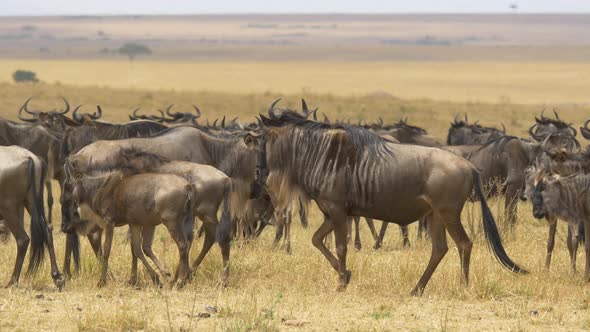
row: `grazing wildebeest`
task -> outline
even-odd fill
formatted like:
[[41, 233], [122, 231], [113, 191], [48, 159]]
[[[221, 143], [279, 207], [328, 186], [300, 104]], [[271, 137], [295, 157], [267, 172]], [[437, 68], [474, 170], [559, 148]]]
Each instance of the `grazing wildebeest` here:
[[590, 282], [590, 217], [587, 215], [590, 210], [590, 196], [587, 195], [590, 188], [590, 175], [584, 174], [575, 174], [565, 177], [544, 176], [542, 171], [538, 178], [537, 178], [534, 191], [532, 195], [533, 211], [534, 217], [540, 219], [547, 216], [551, 216], [565, 220], [573, 225], [567, 229], [574, 233], [571, 236], [571, 245], [574, 246], [573, 251], [570, 248], [570, 255], [572, 259], [572, 269], [575, 269], [575, 259], [577, 244], [581, 239], [582, 235], [577, 233], [579, 229], [578, 225], [583, 224], [584, 234], [586, 259], [584, 279]]
[[[68, 232], [74, 231], [83, 233], [97, 226], [104, 229], [105, 237], [102, 260], [102, 267], [98, 287], [105, 286], [114, 231], [115, 226], [129, 225], [131, 234], [132, 255], [142, 261], [154, 283], [159, 285], [159, 276], [147, 261], [142, 250], [142, 233], [144, 227], [152, 228], [163, 223], [178, 246], [179, 260], [174, 282], [179, 278], [181, 285], [190, 278], [190, 269], [188, 261], [193, 228], [193, 200], [195, 195], [193, 185], [177, 175], [149, 173], [145, 174], [135, 174], [124, 171], [98, 171], [88, 175], [83, 175], [73, 170], [67, 161], [68, 180], [73, 186], [72, 197], [79, 212], [73, 214], [72, 218], [63, 221], [62, 229]], [[136, 260], [132, 272], [132, 283], [136, 275]]]
[[[51, 276], [56, 286], [60, 289], [64, 286], [64, 280], [58, 269], [56, 262], [51, 228], [46, 224], [43, 199], [43, 186], [46, 173], [46, 168], [42, 160], [30, 151], [18, 146], [1, 146], [0, 151], [0, 188], [2, 192], [0, 196], [0, 214], [6, 226], [15, 238], [17, 246], [17, 255], [14, 269], [11, 278], [6, 287], [10, 287], [18, 282], [25, 256], [30, 242], [31, 246], [30, 259], [28, 273], [36, 272], [44, 257], [44, 246], [48, 247], [51, 264]], [[25, 207], [31, 217], [30, 230], [30, 239], [24, 228], [24, 211]]]
[[[326, 219], [314, 235], [312, 242], [324, 255], [339, 275], [339, 290], [345, 290], [352, 273], [346, 269], [347, 237], [346, 220], [348, 216], [364, 216], [406, 225], [427, 214], [431, 220], [432, 254], [426, 270], [413, 290], [412, 294], [421, 294], [436, 268], [448, 250], [446, 239], [447, 230], [458, 246], [462, 270], [462, 281], [468, 283], [469, 265], [472, 245], [460, 221], [460, 212], [473, 189], [481, 201], [484, 229], [489, 244], [500, 263], [512, 271], [527, 273], [508, 257], [502, 245], [499, 233], [482, 191], [478, 172], [475, 167], [464, 159], [442, 149], [391, 143], [367, 129], [342, 125], [332, 125], [313, 122], [294, 112], [284, 112], [278, 117], [273, 116], [272, 107], [269, 111], [271, 119], [261, 115], [262, 126], [260, 136], [251, 135], [249, 145], [260, 145], [259, 171], [253, 192], [258, 194], [265, 185], [274, 204], [279, 209], [284, 208], [297, 197], [315, 201]], [[335, 231], [337, 259], [326, 247], [323, 240], [331, 231]]]
[[482, 145], [506, 135], [506, 129], [502, 123], [503, 130], [491, 127], [483, 127], [476, 122], [471, 124], [468, 123], [467, 115], [466, 114], [464, 120], [459, 121], [456, 115], [448, 131], [447, 140], [447, 145], [451, 146], [462, 145]]
[[[176, 160], [187, 161], [215, 167], [230, 177], [232, 184], [231, 204], [234, 217], [238, 218], [246, 212], [245, 208], [250, 195], [258, 154], [257, 149], [249, 147], [245, 142], [245, 134], [239, 133], [231, 137], [218, 137], [212, 136], [196, 128], [187, 126], [181, 126], [168, 129], [150, 138], [133, 138], [122, 140], [98, 141], [88, 145], [70, 158], [72, 169], [81, 174], [90, 174], [97, 169], [103, 169], [116, 168], [119, 158], [124, 150], [132, 149], [143, 152], [153, 153], [169, 160]], [[231, 225], [223, 225], [223, 227], [217, 227], [217, 239], [223, 251], [229, 254], [230, 234]], [[61, 218], [65, 220], [71, 217], [66, 212]], [[62, 202], [62, 206], [72, 203]], [[211, 227], [205, 230], [213, 231]]]
[[[529, 200], [537, 199], [539, 194], [534, 192], [539, 180], [546, 174], [545, 165], [542, 165], [538, 162], [532, 165], [526, 170], [526, 187], [521, 199], [525, 201], [531, 199]], [[576, 256], [578, 244], [582, 239], [581, 237], [576, 238], [575, 234], [583, 234], [583, 224], [576, 225], [573, 221], [568, 221], [568, 232], [566, 241], [570, 257], [572, 270], [575, 272], [576, 268]], [[547, 244], [545, 267], [546, 271], [550, 269], [551, 260], [555, 242], [555, 237], [557, 229], [557, 217], [549, 213], [545, 213], [545, 218], [548, 222], [549, 230]]]

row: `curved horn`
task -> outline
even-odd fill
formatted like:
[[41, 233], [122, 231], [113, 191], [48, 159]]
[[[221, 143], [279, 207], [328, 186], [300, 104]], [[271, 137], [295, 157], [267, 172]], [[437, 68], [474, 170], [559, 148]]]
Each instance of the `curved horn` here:
[[459, 118], [459, 114], [456, 114], [453, 121], [454, 121], [455, 124], [458, 124], [459, 123], [458, 116]]
[[379, 126], [383, 126], [384, 122], [382, 118], [380, 117], [377, 119], [379, 120], [378, 124]]
[[62, 97], [63, 100], [66, 106], [66, 107], [63, 111], [59, 112], [55, 112], [55, 114], [63, 115], [69, 112], [70, 110], [70, 105], [66, 98], [64, 97]]
[[569, 125], [568, 124], [568, 128], [571, 132], [572, 137], [575, 138], [577, 134], [577, 132], [575, 128], [573, 126]]
[[174, 115], [170, 112], [171, 108], [175, 105], [174, 104], [170, 104], [166, 109], [165, 113], [169, 116], [173, 118], [176, 116]]
[[79, 108], [83, 105], [79, 104], [74, 110], [72, 114], [72, 118], [76, 121], [78, 122], [82, 122], [83, 121], [82, 116], [81, 117], [78, 113]]
[[502, 122], [501, 124], [503, 129], [500, 131], [504, 134], [506, 134], [506, 128], [504, 124]]
[[268, 110], [268, 111], [270, 115], [273, 110], [274, 110], [275, 106], [282, 98], [279, 98], [277, 99], [271, 103]]
[[588, 126], [589, 122], [590, 124], [590, 119], [589, 119], [585, 121], [583, 127], [580, 127], [580, 131], [582, 135], [585, 139], [590, 139], [590, 129]]
[[32, 97], [31, 97], [21, 107], [18, 112], [18, 118], [23, 121], [28, 122], [35, 122], [36, 120], [36, 118], [24, 118], [22, 115], [23, 110], [25, 110], [25, 106]]
[[535, 140], [538, 141], [538, 142], [543, 140], [543, 136], [537, 135], [536, 134], [534, 130], [538, 125], [539, 124], [534, 124], [536, 125], [531, 126], [528, 131], [530, 136]]
[[468, 116], [466, 112], [464, 115], [464, 120], [467, 125], [468, 122]]
[[193, 107], [196, 113], [195, 119], [198, 118], [202, 117], [201, 116], [201, 112], [200, 110], [196, 105], [192, 104]]
[[218, 119], [214, 119], [216, 120], [214, 121], [212, 126], [213, 128], [217, 129], [217, 123]]
[[40, 113], [37, 111], [32, 111], [28, 109], [28, 104], [33, 97], [29, 97], [31, 98], [27, 99], [23, 105], [23, 108], [25, 112], [32, 115], [36, 115], [36, 116]]
[[133, 110], [132, 115], [132, 117], [136, 118], [134, 119], [138, 119], [141, 117], [136, 113], [141, 109], [139, 108], [135, 108], [137, 109]]
[[313, 121], [317, 121], [316, 122], [318, 121], [317, 114], [318, 108], [317, 108], [312, 111], [313, 115], [312, 117]]
[[555, 116], [556, 119], [559, 120], [560, 120], [559, 117], [558, 113], [557, 113], [555, 108], [553, 108], [553, 112]]
[[93, 119], [96, 120], [100, 118], [101, 118], [103, 112], [102, 111], [102, 107], [101, 109], [100, 105], [96, 105], [97, 111], [91, 115], [89, 116]]
[[226, 119], [225, 115], [224, 115], [221, 122], [221, 128], [224, 129], [225, 127], [225, 117]]
[[310, 113], [308, 109], [308, 107], [304, 99], [302, 97], [302, 112], [307, 115], [308, 114]]

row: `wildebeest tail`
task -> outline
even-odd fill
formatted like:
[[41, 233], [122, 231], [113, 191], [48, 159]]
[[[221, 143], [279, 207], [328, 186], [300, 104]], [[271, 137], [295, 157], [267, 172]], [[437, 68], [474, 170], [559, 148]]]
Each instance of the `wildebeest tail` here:
[[478, 171], [474, 169], [473, 172], [475, 196], [480, 198], [479, 199], [481, 203], [484, 231], [488, 245], [496, 258], [500, 263], [502, 265], [513, 272], [524, 274], [529, 272], [515, 264], [506, 252], [502, 244], [500, 235], [496, 223], [487, 203], [481, 187], [481, 180]]
[[[31, 211], [30, 210], [31, 218], [30, 229], [31, 237], [31, 246], [30, 259], [27, 274], [30, 275], [36, 273], [44, 258], [44, 248], [48, 241], [47, 224], [44, 213], [43, 193], [46, 173], [46, 168], [43, 162], [41, 164], [41, 175], [39, 180], [37, 177], [35, 163], [33, 159], [29, 158], [28, 167], [29, 165], [29, 177], [31, 182], [29, 187], [30, 193], [29, 197], [33, 198], [31, 203], [30, 201]], [[39, 188], [37, 188], [37, 183], [39, 183]]]
[[190, 244], [192, 244], [194, 237], [194, 222], [195, 216], [194, 218], [193, 204], [195, 197], [195, 189], [192, 184], [188, 184], [187, 187], [188, 196], [187, 200], [185, 204], [185, 210], [183, 224], [183, 230]]
[[585, 232], [584, 223], [582, 222], [581, 221], [578, 225], [578, 237], [577, 235], [578, 244], [584, 244], [586, 239], [585, 238]]
[[299, 213], [301, 224], [304, 227], [302, 228], [307, 228], [308, 226], [308, 222], [306, 210], [306, 207], [303, 202], [301, 198], [298, 199], [299, 203]]
[[232, 185], [229, 180], [224, 191], [223, 208], [220, 223], [217, 227], [216, 236], [217, 240], [220, 245], [229, 245], [231, 238], [231, 221], [232, 217], [231, 208], [231, 199]]
[[66, 233], [66, 240], [70, 243], [76, 271], [79, 271], [80, 267], [80, 248], [79, 237], [77, 233], [76, 232]]

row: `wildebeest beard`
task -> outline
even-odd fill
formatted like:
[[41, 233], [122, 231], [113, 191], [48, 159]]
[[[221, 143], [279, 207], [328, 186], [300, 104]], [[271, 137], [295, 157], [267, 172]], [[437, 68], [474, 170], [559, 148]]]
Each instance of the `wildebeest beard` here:
[[283, 127], [276, 129], [281, 131], [280, 135], [268, 135], [265, 149], [261, 149], [261, 154], [268, 149], [267, 160], [271, 173], [266, 184], [276, 197], [278, 208], [283, 208], [299, 196], [306, 202], [317, 197], [320, 193], [341, 190], [346, 192], [346, 206], [369, 207], [376, 193], [380, 192], [382, 184], [378, 180], [386, 170], [386, 165], [395, 158], [393, 149], [387, 140], [363, 128], [344, 125], [332, 125], [308, 121], [296, 114], [284, 113], [279, 120], [266, 120], [270, 126]]

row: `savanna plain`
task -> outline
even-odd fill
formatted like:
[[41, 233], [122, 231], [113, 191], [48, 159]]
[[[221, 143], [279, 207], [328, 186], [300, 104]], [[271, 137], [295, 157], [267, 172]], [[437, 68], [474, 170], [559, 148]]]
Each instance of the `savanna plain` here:
[[[292, 255], [273, 245], [274, 228], [270, 227], [256, 241], [235, 240], [232, 245], [229, 287], [220, 287], [221, 253], [215, 246], [194, 275], [192, 282], [182, 289], [155, 288], [140, 269], [140, 287], [127, 286], [131, 255], [123, 227], [117, 231], [109, 267], [111, 274], [106, 288], [96, 288], [100, 266], [86, 240], [82, 239], [82, 265], [61, 293], [51, 283], [48, 261], [35, 277], [22, 277], [19, 286], [0, 290], [0, 330], [68, 330], [101, 331], [153, 330], [294, 331], [484, 330], [523, 331], [554, 330], [590, 330], [590, 285], [582, 280], [583, 250], [578, 251], [578, 273], [571, 273], [567, 251], [565, 223], [560, 224], [550, 271], [544, 269], [548, 227], [545, 221], [533, 219], [530, 204], [519, 202], [518, 222], [513, 229], [503, 223], [503, 199], [489, 201], [510, 257], [530, 271], [530, 275], [515, 275], [503, 269], [488, 251], [482, 230], [479, 203], [466, 203], [461, 220], [474, 244], [469, 286], [460, 285], [460, 264], [454, 243], [449, 239], [449, 251], [420, 298], [408, 295], [422, 273], [430, 256], [430, 242], [416, 239], [416, 226], [410, 226], [411, 248], [403, 248], [399, 229], [391, 226], [381, 250], [372, 250], [373, 240], [365, 224], [361, 224], [363, 247], [359, 252], [349, 245], [348, 263], [353, 273], [348, 290], [336, 293], [337, 276], [319, 251], [311, 245], [311, 236], [323, 218], [312, 204], [308, 230], [293, 218]], [[590, 115], [590, 63], [560, 55], [559, 46], [527, 36], [519, 36], [545, 46], [529, 46], [551, 50], [552, 57], [476, 61], [474, 53], [483, 52], [479, 45], [415, 46], [405, 44], [396, 52], [382, 45], [372, 46], [383, 59], [328, 61], [324, 52], [314, 59], [282, 58], [287, 51], [276, 45], [262, 47], [270, 59], [231, 59], [226, 48], [251, 46], [217, 46], [217, 50], [227, 56], [220, 59], [165, 56], [134, 60], [78, 55], [40, 56], [31, 51], [20, 57], [5, 53], [0, 60], [0, 116], [15, 120], [18, 108], [32, 95], [31, 108], [48, 109], [61, 106], [60, 96], [90, 112], [100, 103], [106, 121], [123, 122], [136, 106], [147, 113], [174, 103], [177, 110], [189, 110], [194, 103], [203, 111], [202, 121], [238, 117], [241, 122], [250, 122], [276, 98], [283, 97], [282, 106], [300, 110], [301, 97], [329, 118], [368, 123], [382, 118], [386, 123], [406, 118], [443, 141], [455, 114], [491, 126], [505, 125], [508, 133], [524, 138], [542, 108], [548, 116], [554, 108], [562, 118], [579, 128]], [[160, 229], [153, 247], [170, 268], [177, 262], [176, 246], [165, 231]], [[16, 255], [14, 239], [0, 243], [0, 281], [8, 281]], [[300, 30], [332, 27], [328, 35], [354, 24], [362, 26], [363, 19], [349, 19], [349, 23], [322, 18], [322, 22], [293, 29]], [[383, 60], [391, 53], [418, 54], [426, 50], [437, 50], [453, 59], [416, 60], [413, 56], [397, 61]], [[12, 84], [10, 76], [15, 69], [35, 70], [42, 83]], [[56, 250], [61, 267], [65, 238], [59, 231], [60, 206], [56, 203], [53, 212]], [[259, 34], [258, 28], [282, 29], [263, 20], [254, 18], [234, 25], [254, 29]], [[193, 258], [204, 241], [196, 239], [191, 253]], [[54, 43], [82, 43], [78, 40], [54, 38]], [[563, 45], [565, 55], [572, 52], [581, 45]], [[50, 21], [47, 29], [68, 22]], [[521, 47], [518, 39], [505, 47]], [[460, 38], [441, 32], [441, 38]], [[490, 45], [489, 52], [505, 52]], [[359, 46], [342, 42], [351, 49]], [[0, 28], [13, 23], [2, 21]]]

